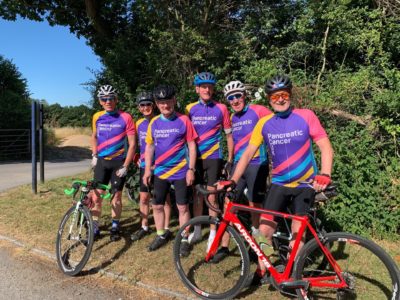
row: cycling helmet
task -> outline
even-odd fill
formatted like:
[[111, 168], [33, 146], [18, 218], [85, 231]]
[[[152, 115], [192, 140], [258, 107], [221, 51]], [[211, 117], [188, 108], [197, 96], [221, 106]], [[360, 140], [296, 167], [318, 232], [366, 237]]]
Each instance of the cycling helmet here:
[[225, 85], [224, 90], [224, 95], [225, 97], [232, 93], [237, 92], [245, 92], [246, 89], [245, 88], [244, 84], [240, 81], [232, 81]]
[[117, 96], [117, 91], [110, 85], [104, 85], [99, 88], [97, 95], [98, 98], [110, 96]]
[[144, 92], [140, 92], [137, 96], [137, 104], [139, 104], [143, 102], [150, 102], [154, 103], [154, 98], [152, 93], [147, 91], [142, 91]]
[[292, 88], [292, 83], [289, 77], [285, 75], [278, 75], [268, 80], [267, 81], [265, 85], [265, 92], [268, 94], [270, 94], [276, 91], [283, 90], [281, 89], [286, 89], [291, 90]]
[[175, 95], [175, 88], [171, 85], [160, 85], [154, 89], [153, 94], [156, 101], [159, 100], [167, 100], [173, 98]]
[[196, 86], [207, 83], [215, 85], [216, 83], [216, 79], [215, 75], [209, 72], [202, 72], [196, 75], [195, 74], [194, 82], [193, 82]]

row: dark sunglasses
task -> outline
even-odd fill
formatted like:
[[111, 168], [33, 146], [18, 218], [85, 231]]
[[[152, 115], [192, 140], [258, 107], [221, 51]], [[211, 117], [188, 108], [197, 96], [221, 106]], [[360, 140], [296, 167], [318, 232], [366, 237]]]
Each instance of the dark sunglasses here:
[[238, 94], [229, 95], [227, 98], [228, 101], [231, 101], [235, 99], [240, 99], [243, 95], [243, 93], [236, 93]]
[[105, 102], [110, 101], [114, 101], [115, 99], [115, 97], [113, 96], [109, 97], [102, 97], [101, 96], [100, 101]]
[[139, 106], [142, 107], [147, 107], [152, 106], [152, 103], [140, 103]]

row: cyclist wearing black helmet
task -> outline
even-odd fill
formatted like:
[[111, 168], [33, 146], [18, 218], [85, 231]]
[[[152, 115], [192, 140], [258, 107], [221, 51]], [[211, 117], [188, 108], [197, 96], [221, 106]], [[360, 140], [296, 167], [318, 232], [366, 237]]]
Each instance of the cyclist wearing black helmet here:
[[[140, 156], [138, 163], [140, 170], [139, 207], [142, 227], [131, 235], [131, 240], [136, 241], [141, 239], [150, 233], [148, 222], [149, 208], [150, 194], [147, 186], [143, 183], [142, 179], [144, 174], [145, 164], [145, 150], [146, 144], [145, 140], [147, 132], [148, 126], [154, 115], [155, 104], [152, 92], [145, 91], [139, 93], [137, 97], [137, 102], [138, 108], [143, 117], [136, 122], [136, 129], [138, 137]], [[164, 207], [165, 217], [165, 224], [164, 226], [168, 239], [171, 234], [169, 230], [169, 226], [171, 211], [170, 201], [168, 199]]]
[[[253, 132], [248, 146], [242, 156], [231, 179], [233, 185], [238, 182], [256, 151], [265, 142], [271, 154], [272, 170], [272, 183], [264, 208], [277, 211], [285, 211], [291, 201], [294, 214], [303, 215], [307, 213], [314, 198], [314, 189], [318, 191], [325, 189], [330, 182], [333, 159], [333, 150], [328, 137], [316, 115], [310, 109], [294, 109], [291, 104], [292, 88], [292, 83], [289, 77], [282, 75], [277, 75], [266, 82], [265, 89], [270, 104], [274, 113], [259, 120]], [[276, 226], [274, 219], [267, 215], [261, 217], [260, 231], [270, 242]], [[319, 174], [312, 149], [312, 141], [316, 144], [321, 152], [321, 170]], [[293, 220], [292, 225], [293, 239], [295, 239], [300, 224]], [[313, 180], [313, 189], [299, 182]], [[262, 276], [266, 269], [262, 265], [257, 275]]]
[[[92, 121], [93, 132], [91, 141], [92, 145], [92, 166], [94, 169], [94, 180], [104, 184], [112, 183], [113, 188], [118, 189], [112, 201], [112, 226], [110, 234], [111, 242], [120, 239], [119, 224], [122, 208], [121, 193], [126, 179], [127, 169], [132, 160], [136, 148], [135, 129], [134, 123], [130, 114], [117, 109], [118, 98], [116, 90], [110, 85], [104, 85], [100, 87], [97, 95], [100, 103], [104, 110], [94, 114]], [[92, 210], [92, 214], [94, 222], [94, 231], [96, 237], [100, 234], [98, 223], [101, 213], [101, 197], [98, 195], [104, 191], [98, 189], [98, 192], [93, 194], [93, 198], [95, 205]]]
[[[229, 113], [226, 105], [217, 102], [213, 99], [214, 89], [216, 82], [216, 77], [211, 72], [203, 72], [196, 75], [194, 79], [195, 88], [199, 98], [196, 102], [189, 104], [186, 108], [186, 112], [193, 124], [195, 129], [199, 136], [197, 140], [197, 146], [198, 160], [196, 164], [196, 182], [206, 184], [209, 190], [215, 190], [214, 185], [220, 177], [222, 168], [222, 160], [223, 156], [221, 143], [223, 130], [225, 134], [227, 142], [228, 156], [228, 162], [233, 162], [233, 144], [232, 131]], [[201, 215], [203, 211], [203, 199], [196, 193], [193, 210], [195, 216]], [[195, 243], [201, 239], [201, 230], [200, 226], [196, 226], [190, 238], [191, 243]], [[210, 232], [208, 245], [210, 246], [215, 236], [216, 230], [212, 224]], [[216, 199], [215, 195], [209, 195], [208, 198], [213, 205], [216, 205]], [[209, 210], [209, 215], [216, 216], [215, 211]], [[207, 181], [203, 182], [205, 172], [207, 175]]]
[[[179, 221], [180, 227], [190, 219], [187, 190], [188, 186], [192, 185], [194, 180], [194, 170], [196, 158], [196, 146], [195, 141], [197, 134], [193, 126], [188, 117], [175, 111], [176, 100], [174, 87], [169, 85], [160, 85], [153, 92], [157, 106], [161, 114], [153, 118], [149, 125], [146, 138], [145, 163], [145, 172], [143, 178], [143, 182], [147, 185], [151, 177], [151, 168], [154, 157], [154, 189], [155, 193], [152, 205], [157, 233], [155, 240], [149, 245], [149, 251], [154, 251], [167, 243], [168, 239], [165, 235], [164, 224], [165, 215], [164, 212], [164, 206], [171, 184], [175, 186], [176, 201], [179, 213]], [[184, 239], [181, 245], [181, 253], [189, 253], [190, 247], [187, 239]]]

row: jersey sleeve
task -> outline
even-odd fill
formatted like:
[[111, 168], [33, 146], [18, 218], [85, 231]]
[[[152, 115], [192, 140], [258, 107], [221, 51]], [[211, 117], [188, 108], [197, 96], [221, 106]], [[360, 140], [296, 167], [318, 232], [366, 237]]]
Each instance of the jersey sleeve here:
[[150, 122], [148, 127], [147, 130], [145, 141], [147, 145], [148, 144], [150, 145], [154, 144], [154, 141], [152, 135], [152, 129], [154, 122], [155, 118], [153, 118]]
[[263, 143], [263, 141], [262, 130], [265, 123], [264, 119], [260, 119], [255, 126], [249, 142], [249, 144], [251, 144], [258, 147], [259, 146]]
[[318, 118], [313, 111], [312, 111], [308, 109], [304, 109], [300, 111], [300, 112], [302, 116], [306, 121], [309, 127], [309, 132], [312, 139], [315, 142], [325, 137], [327, 137], [327, 134], [325, 130], [322, 126]]
[[122, 115], [125, 121], [126, 125], [126, 132], [127, 136], [137, 135], [136, 134], [136, 130], [134, 122], [132, 117], [129, 113], [123, 112]]
[[96, 123], [97, 125], [97, 120], [98, 120], [101, 114], [101, 112], [98, 112], [94, 114], [92, 118], [92, 130], [95, 135], [97, 132], [97, 128]]
[[196, 140], [198, 136], [193, 125], [188, 117], [184, 118], [184, 121], [186, 129], [186, 141], [190, 142]]
[[220, 109], [222, 113], [223, 119], [222, 125], [225, 131], [226, 134], [231, 133], [231, 128], [232, 128], [231, 124], [231, 120], [229, 112], [226, 106], [226, 105], [218, 103], [217, 104]]

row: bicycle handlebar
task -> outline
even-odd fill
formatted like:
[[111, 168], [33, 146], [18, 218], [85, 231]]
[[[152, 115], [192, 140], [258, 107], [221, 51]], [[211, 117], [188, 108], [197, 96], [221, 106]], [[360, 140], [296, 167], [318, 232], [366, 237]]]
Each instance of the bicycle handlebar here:
[[110, 186], [99, 183], [92, 181], [88, 181], [76, 180], [74, 181], [73, 181], [71, 189], [65, 189], [64, 192], [67, 195], [73, 195], [74, 198], [76, 194], [79, 190], [81, 186], [84, 187], [89, 188], [89, 190], [97, 189], [102, 189], [106, 191], [107, 191], [107, 193], [103, 195], [104, 194], [99, 195], [104, 199], [108, 199], [112, 196], [110, 192], [111, 188]]
[[[202, 185], [197, 184], [195, 187], [198, 192], [204, 196], [207, 196], [213, 194], [227, 193], [228, 191], [224, 190], [226, 189], [218, 190], [208, 190], [201, 186]], [[213, 206], [209, 201], [207, 197], [205, 197], [205, 202], [209, 209], [219, 214], [222, 213], [222, 210]]]

